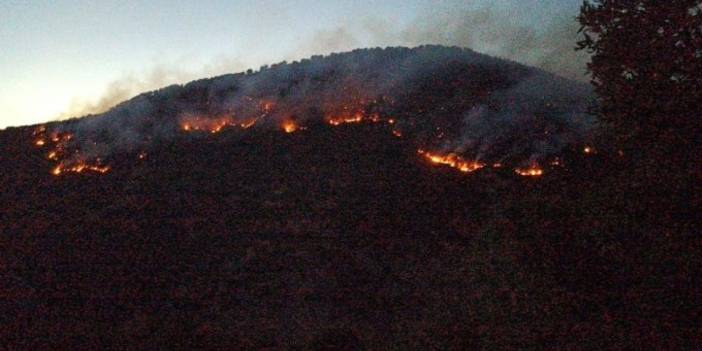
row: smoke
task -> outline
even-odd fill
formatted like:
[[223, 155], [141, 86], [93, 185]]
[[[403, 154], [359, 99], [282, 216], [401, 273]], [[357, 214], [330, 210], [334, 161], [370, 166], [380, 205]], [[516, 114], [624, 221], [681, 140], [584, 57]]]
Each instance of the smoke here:
[[143, 92], [150, 91], [174, 84], [182, 84], [192, 80], [237, 71], [243, 70], [247, 67], [242, 60], [226, 56], [222, 56], [206, 64], [202, 68], [195, 70], [188, 70], [177, 64], [158, 64], [148, 71], [137, 73], [127, 73], [112, 82], [108, 83], [103, 93], [96, 99], [73, 98], [68, 109], [57, 116], [58, 120], [104, 113], [118, 104], [128, 100]]
[[578, 142], [582, 142], [583, 136], [587, 134], [594, 122], [594, 117], [584, 113], [587, 109], [589, 91], [585, 87], [571, 84], [564, 80], [554, 79], [541, 75], [535, 75], [521, 81], [512, 88], [497, 92], [484, 104], [476, 105], [464, 114], [461, 136], [448, 142], [444, 148], [461, 154], [470, 153], [473, 158], [512, 163], [531, 163], [552, 155], [557, 155], [563, 148]]
[[[423, 46], [416, 48], [366, 49], [262, 67], [259, 71], [226, 75], [193, 81], [185, 85], [174, 85], [139, 95], [100, 114], [61, 125], [59, 131], [75, 135], [72, 146], [80, 159], [107, 158], [116, 151], [134, 151], [147, 149], [154, 141], [172, 139], [182, 134], [182, 121], [190, 121], [196, 130], [229, 127], [233, 132], [254, 121], [252, 129], [279, 128], [284, 121], [294, 120], [301, 125], [319, 124], [330, 118], [348, 119], [357, 115], [391, 117], [398, 122], [392, 126], [423, 149], [448, 151], [486, 160], [509, 160], [514, 163], [544, 158], [557, 153], [565, 146], [582, 138], [589, 125], [584, 119], [590, 91], [587, 86], [508, 61], [501, 60], [466, 49], [440, 46]], [[137, 80], [115, 85], [113, 97], [146, 83]], [[153, 82], [170, 75], [159, 73], [144, 81]]]
[[360, 42], [352, 33], [350, 29], [342, 27], [339, 27], [329, 31], [317, 31], [310, 40], [302, 44], [301, 52], [309, 53], [307, 56], [332, 53], [333, 52], [338, 52], [349, 51], [359, 46]]
[[581, 80], [585, 80], [585, 70], [588, 57], [586, 53], [574, 51], [578, 36], [579, 25], [575, 18], [566, 16], [551, 18], [544, 22], [544, 28], [536, 28], [515, 22], [509, 13], [486, 7], [478, 10], [468, 10], [448, 12], [436, 16], [420, 18], [412, 25], [400, 32], [400, 39], [409, 45], [417, 45], [423, 43], [432, 43], [468, 47], [480, 52], [537, 67], [568, 78]]
[[410, 47], [428, 44], [465, 47], [486, 54], [518, 62], [543, 69], [566, 78], [587, 82], [586, 67], [589, 57], [587, 53], [575, 50], [576, 43], [579, 39], [579, 25], [574, 14], [565, 15], [557, 13], [543, 22], [542, 27], [538, 28], [513, 21], [515, 14], [487, 7], [477, 9], [454, 9], [442, 12], [433, 12], [417, 18], [408, 25], [403, 27], [394, 24], [385, 19], [370, 17], [363, 18], [332, 29], [318, 31], [305, 44], [301, 45], [290, 57], [302, 57], [314, 54], [335, 52], [353, 49], [360, 43], [365, 43], [367, 47], [406, 46]]
[[[513, 18], [515, 14], [486, 7], [475, 9], [464, 9], [460, 7], [442, 11], [433, 11], [418, 17], [407, 26], [399, 26], [386, 19], [368, 16], [334, 28], [317, 31], [290, 53], [287, 57], [293, 59], [352, 50], [360, 46], [371, 47], [404, 46], [412, 47], [427, 44], [465, 47], [483, 53], [537, 67], [567, 78], [587, 82], [586, 64], [589, 59], [588, 53], [573, 50], [579, 37], [579, 26], [574, 15], [554, 14], [545, 21], [542, 28], [517, 23]], [[101, 96], [94, 100], [75, 98], [68, 109], [59, 115], [58, 119], [62, 119], [102, 113], [119, 103], [133, 97], [142, 92], [156, 89], [173, 84], [181, 84], [195, 79], [244, 70], [250, 66], [239, 58], [223, 56], [196, 70], [187, 70], [176, 64], [159, 64], [148, 72], [129, 73], [109, 83]]]

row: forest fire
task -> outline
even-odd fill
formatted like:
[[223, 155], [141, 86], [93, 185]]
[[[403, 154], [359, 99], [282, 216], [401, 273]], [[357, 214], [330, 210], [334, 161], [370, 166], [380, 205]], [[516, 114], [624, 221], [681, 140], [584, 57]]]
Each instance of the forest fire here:
[[475, 171], [484, 167], [485, 165], [476, 161], [469, 161], [462, 158], [454, 153], [451, 153], [447, 155], [443, 155], [427, 152], [421, 149], [417, 152], [423, 156], [432, 163], [437, 164], [446, 165], [451, 167], [457, 169], [462, 172], [467, 173]]
[[538, 177], [543, 175], [544, 173], [543, 169], [541, 169], [538, 165], [534, 164], [533, 163], [530, 167], [526, 168], [516, 168], [515, 171], [518, 175], [528, 177]]
[[[46, 159], [59, 163], [52, 168], [50, 173], [55, 176], [60, 176], [67, 173], [81, 173], [90, 172], [104, 174], [110, 171], [110, 167], [101, 164], [101, 160], [97, 159], [93, 164], [83, 160], [77, 161], [61, 161], [62, 155], [68, 154], [69, 143], [73, 138], [73, 134], [67, 133], [52, 132], [49, 140], [53, 143], [53, 147], [46, 155]], [[33, 136], [41, 136], [34, 144], [40, 148], [48, 144], [45, 134], [46, 130], [46, 126], [41, 126], [34, 131]], [[75, 149], [75, 155], [79, 157], [80, 151]]]
[[247, 129], [252, 127], [257, 121], [257, 119], [253, 119], [249, 120], [245, 120], [247, 121], [240, 122], [239, 126], [244, 129]]
[[92, 172], [102, 174], [104, 174], [110, 171], [110, 166], [92, 165], [81, 162], [78, 163], [70, 166], [65, 166], [61, 164], [53, 168], [51, 173], [55, 176], [59, 176], [65, 173], [77, 173]]
[[224, 128], [229, 127], [236, 126], [236, 124], [231, 117], [210, 118], [196, 117], [188, 117], [181, 119], [181, 130], [188, 132], [207, 132], [213, 134], [221, 132]]
[[[80, 150], [74, 148], [71, 144], [73, 134], [48, 131], [43, 127], [36, 130], [33, 135], [36, 146], [41, 147], [52, 144], [48, 151], [45, 155], [47, 159], [56, 162], [50, 173], [55, 176], [59, 176], [69, 173], [92, 173], [105, 174], [111, 170], [110, 166], [104, 165], [100, 159], [90, 161], [82, 156]], [[253, 127], [273, 109], [273, 103], [268, 102], [259, 104], [260, 116], [237, 120], [230, 115], [217, 117], [197, 116], [187, 116], [180, 119], [177, 125], [183, 132], [196, 132], [210, 134], [217, 134], [228, 128], [238, 128], [247, 129]], [[335, 127], [343, 124], [380, 123], [389, 125], [389, 131], [394, 136], [401, 139], [404, 135], [396, 119], [385, 116], [375, 112], [367, 114], [363, 108], [351, 109], [344, 107], [345, 111], [338, 115], [325, 118], [328, 125]], [[430, 152], [420, 148], [417, 152], [431, 164], [447, 166], [464, 173], [470, 173], [486, 167], [497, 169], [509, 166], [501, 162], [497, 162], [485, 164], [479, 161], [466, 159], [453, 152], [449, 153], [442, 153]], [[278, 128], [286, 133], [294, 133], [307, 128], [298, 124], [294, 117], [287, 117], [280, 120]], [[535, 163], [528, 167], [512, 168], [516, 174], [526, 177], [541, 177], [545, 171]], [[563, 167], [563, 160], [559, 157], [555, 157], [546, 163], [550, 166]], [[590, 146], [585, 146], [582, 151], [587, 154], [594, 153], [595, 149]], [[144, 160], [147, 153], [143, 151], [137, 155], [139, 160]], [[444, 136], [442, 131], [439, 135]]]
[[294, 121], [290, 120], [285, 120], [282, 124], [281, 126], [283, 130], [287, 133], [292, 133], [298, 130], [298, 126], [297, 125]]
[[333, 117], [328, 119], [328, 123], [333, 126], [338, 126], [342, 124], [346, 124], [359, 123], [363, 121], [364, 117], [363, 113], [358, 112], [352, 116], [347, 116]]
[[[391, 125], [394, 125], [396, 121], [392, 118], [383, 118], [377, 113], [372, 113], [368, 116], [362, 110], [351, 115], [345, 114], [326, 118], [328, 124], [332, 126], [339, 126], [345, 124], [357, 124], [365, 122], [378, 123], [387, 123]], [[400, 131], [396, 130], [391, 131], [395, 136], [400, 137], [402, 136]]]
[[[69, 149], [70, 142], [73, 138], [73, 134], [56, 132], [47, 133], [46, 128], [38, 128], [33, 135], [35, 139], [34, 144], [38, 147], [50, 146], [48, 151], [45, 155], [48, 160], [55, 162], [55, 166], [51, 170], [52, 175], [59, 176], [69, 173], [91, 173], [104, 174], [110, 172], [111, 167], [103, 164], [100, 159], [89, 161], [81, 157], [80, 150]], [[201, 132], [211, 134], [216, 134], [229, 127], [238, 127], [245, 129], [252, 127], [262, 118], [266, 116], [265, 113], [256, 118], [236, 121], [231, 117], [208, 118], [199, 116], [180, 119], [180, 129], [186, 132]], [[420, 149], [416, 152], [432, 164], [448, 166], [463, 173], [470, 173], [488, 166], [478, 161], [466, 159], [453, 152], [447, 154], [431, 152]], [[326, 119], [330, 126], [338, 126], [344, 124], [356, 124], [364, 122], [396, 124], [396, 120], [392, 118], [383, 118], [378, 113], [373, 113], [367, 116], [362, 112], [357, 112], [351, 115]], [[533, 163], [528, 167], [522, 167], [514, 168], [514, 172], [520, 176], [537, 178], [544, 174], [544, 170], [537, 163]], [[307, 128], [299, 125], [293, 118], [284, 118], [278, 127], [286, 133], [293, 133]], [[563, 160], [559, 157], [554, 157], [547, 164], [553, 167], [563, 167]], [[396, 127], [391, 127], [390, 132], [397, 138], [403, 137], [403, 133]], [[489, 168], [498, 169], [507, 166], [500, 162], [489, 163]], [[592, 154], [596, 152], [592, 146], [585, 146], [582, 151], [586, 154]], [[138, 160], [144, 160], [147, 152], [142, 152], [138, 154]], [[270, 109], [272, 104], [261, 107], [265, 110]], [[65, 157], [72, 154], [70, 158]]]

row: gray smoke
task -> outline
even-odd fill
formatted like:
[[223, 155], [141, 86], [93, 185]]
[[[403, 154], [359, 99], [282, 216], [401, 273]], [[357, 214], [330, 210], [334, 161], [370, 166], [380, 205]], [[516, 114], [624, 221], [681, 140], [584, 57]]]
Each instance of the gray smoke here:
[[419, 17], [406, 27], [397, 26], [385, 19], [368, 17], [324, 31], [319, 31], [306, 43], [302, 45], [291, 57], [301, 57], [313, 54], [346, 51], [356, 48], [359, 43], [366, 43], [365, 47], [381, 46], [417, 46], [427, 44], [466, 47], [482, 53], [537, 67], [567, 78], [587, 82], [586, 67], [589, 57], [588, 53], [574, 50], [576, 43], [580, 38], [579, 25], [574, 14], [557, 13], [544, 20], [541, 28], [520, 24], [514, 21], [513, 14], [487, 7], [475, 10], [458, 8], [450, 11], [434, 12]]
[[[432, 44], [470, 48], [478, 52], [540, 68], [567, 78], [587, 82], [586, 67], [589, 57], [587, 53], [573, 50], [579, 38], [579, 27], [574, 14], [557, 13], [545, 20], [542, 28], [536, 28], [514, 22], [512, 14], [489, 7], [477, 9], [466, 9], [459, 6], [451, 11], [433, 12], [418, 17], [407, 27], [400, 27], [385, 19], [368, 16], [331, 29], [318, 31], [286, 56], [291, 60], [322, 54], [350, 51], [359, 47], [416, 46]], [[199, 70], [193, 71], [184, 70], [177, 65], [158, 64], [151, 71], [138, 74], [130, 73], [108, 84], [102, 96], [96, 100], [74, 99], [70, 107], [60, 115], [59, 119], [103, 113], [119, 103], [135, 96], [140, 93], [173, 84], [181, 84], [194, 79], [243, 70], [247, 68], [243, 60], [236, 57], [220, 57]]]
[[474, 159], [514, 163], [529, 163], [540, 160], [548, 156], [559, 154], [564, 147], [583, 141], [583, 136], [588, 133], [594, 122], [594, 117], [585, 113], [589, 103], [589, 91], [586, 87], [572, 84], [568, 81], [541, 75], [534, 75], [520, 82], [511, 88], [495, 93], [486, 104], [476, 105], [464, 114], [464, 123], [460, 138], [448, 142], [444, 148], [462, 154], [469, 153]]
[[76, 117], [102, 113], [106, 112], [118, 104], [134, 97], [141, 93], [157, 89], [174, 84], [182, 84], [192, 80], [204, 77], [220, 75], [231, 72], [245, 70], [246, 66], [241, 60], [231, 57], [220, 57], [204, 65], [201, 69], [193, 70], [187, 70], [176, 64], [157, 64], [148, 71], [137, 73], [130, 72], [108, 83], [103, 93], [96, 100], [74, 98], [67, 110], [62, 112], [56, 119], [63, 120]]
[[[108, 157], [115, 151], [132, 151], [146, 149], [156, 140], [168, 140], [180, 135], [182, 119], [216, 120], [225, 119], [235, 124], [256, 120], [255, 128], [278, 128], [283, 120], [293, 119], [302, 125], [320, 123], [331, 116], [350, 116], [357, 112], [395, 118], [398, 122], [396, 127], [422, 147], [456, 152], [476, 158], [495, 160], [509, 159], [515, 162], [553, 155], [566, 145], [581, 138], [589, 125], [584, 118], [589, 96], [589, 87], [538, 70], [455, 47], [424, 46], [413, 49], [401, 48], [355, 50], [349, 53], [313, 57], [290, 63], [281, 63], [263, 67], [256, 72], [233, 74], [176, 85], [140, 95], [101, 114], [69, 122], [61, 126], [62, 130], [75, 134], [74, 148], [79, 149], [83, 158]], [[436, 130], [441, 130], [442, 137], [437, 137]]]

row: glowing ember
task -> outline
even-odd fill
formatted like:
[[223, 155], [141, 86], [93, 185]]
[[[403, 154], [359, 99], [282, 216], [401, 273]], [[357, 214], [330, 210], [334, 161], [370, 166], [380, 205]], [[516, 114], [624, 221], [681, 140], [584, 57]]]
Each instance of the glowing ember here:
[[341, 117], [337, 117], [329, 118], [328, 121], [329, 124], [334, 126], [338, 126], [342, 124], [359, 123], [363, 121], [363, 114], [359, 112], [360, 113], [357, 113], [352, 116]]
[[181, 119], [181, 130], [188, 132], [206, 132], [214, 134], [221, 132], [224, 128], [236, 125], [233, 120], [229, 117], [213, 118], [191, 117]]
[[283, 122], [282, 125], [283, 130], [287, 133], [291, 133], [295, 132], [298, 128], [298, 127], [294, 121], [290, 120], [287, 120]]
[[47, 138], [52, 142], [52, 149], [46, 154], [46, 158], [57, 163], [51, 170], [50, 173], [55, 176], [60, 176], [66, 173], [79, 173], [90, 172], [103, 174], [110, 171], [110, 166], [104, 166], [99, 158], [91, 163], [84, 161], [62, 161], [61, 158], [63, 155], [74, 154], [76, 158], [80, 156], [80, 150], [76, 149], [68, 152], [70, 146], [69, 143], [73, 138], [73, 134], [67, 133], [52, 132], [47, 136], [47, 128], [43, 126], [36, 129], [33, 134], [40, 137], [34, 143], [39, 146], [49, 145]]
[[61, 164], [52, 169], [51, 173], [55, 176], [59, 176], [65, 173], [77, 173], [92, 172], [102, 174], [109, 172], [111, 168], [109, 166], [93, 165], [88, 164], [81, 162], [75, 164], [70, 166], [66, 166]]
[[36, 128], [33, 133], [33, 136], [40, 135], [38, 134], [42, 134], [47, 131], [45, 126], [39, 126], [41, 127]]
[[516, 173], [522, 176], [536, 177], [541, 176], [544, 174], [543, 170], [536, 165], [533, 165], [528, 168], [519, 168], [515, 169], [515, 173]]
[[[111, 171], [110, 166], [104, 165], [101, 159], [90, 160], [81, 155], [81, 150], [77, 148], [81, 143], [71, 143], [73, 135], [68, 133], [60, 132], [47, 132], [46, 128], [39, 128], [34, 131], [33, 140], [37, 146], [50, 145], [46, 158], [54, 162], [54, 167], [50, 171], [53, 176], [60, 176], [70, 173], [93, 173], [104, 174]], [[182, 131], [189, 132], [198, 132], [216, 134], [227, 128], [233, 127], [245, 129], [249, 128], [268, 116], [268, 112], [274, 109], [274, 104], [270, 102], [262, 102], [259, 106], [261, 115], [257, 117], [249, 116], [245, 119], [236, 119], [228, 114], [222, 117], [189, 116], [180, 119], [179, 126]], [[333, 117], [327, 117], [326, 122], [333, 127], [345, 124], [372, 123], [388, 123], [389, 129], [395, 137], [403, 137], [396, 120], [375, 112], [368, 114], [361, 108], [344, 107], [341, 112]], [[487, 166], [479, 161], [466, 159], [455, 153], [436, 153], [418, 149], [418, 153], [432, 164], [448, 166], [464, 173], [471, 173]], [[515, 168], [514, 172], [522, 176], [537, 177], [544, 175], [544, 171], [537, 163], [532, 163], [530, 167], [520, 168]], [[286, 133], [293, 133], [307, 128], [296, 123], [293, 116], [282, 120], [278, 126]], [[545, 160], [549, 166], [564, 166], [561, 158], [551, 156], [550, 160]], [[597, 151], [592, 146], [585, 146], [582, 151], [587, 154], [593, 154]], [[491, 163], [488, 167], [497, 168], [506, 167], [500, 162]], [[147, 158], [146, 150], [138, 154], [139, 161]], [[438, 138], [443, 137], [444, 133], [437, 128]]]
[[240, 123], [240, 127], [244, 129], [247, 129], [251, 127], [256, 123], [257, 119], [253, 119], [249, 121], [245, 121]]
[[421, 149], [417, 152], [423, 155], [426, 159], [433, 163], [438, 164], [446, 165], [451, 167], [457, 169], [462, 172], [467, 173], [475, 171], [484, 167], [485, 165], [476, 161], [469, 161], [462, 158], [454, 153], [451, 153], [447, 155], [443, 155], [427, 152]]
[[274, 103], [273, 102], [265, 101], [261, 103], [262, 107], [262, 110], [266, 113], [270, 112], [273, 108], [274, 107]]

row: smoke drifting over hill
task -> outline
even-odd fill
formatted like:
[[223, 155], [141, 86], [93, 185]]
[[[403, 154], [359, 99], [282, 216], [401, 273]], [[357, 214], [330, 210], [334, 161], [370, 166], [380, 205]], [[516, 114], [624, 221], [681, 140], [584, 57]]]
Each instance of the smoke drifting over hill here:
[[[450, 11], [434, 12], [418, 17], [407, 26], [399, 26], [389, 20], [370, 16], [354, 19], [337, 27], [318, 31], [286, 56], [289, 61], [322, 53], [327, 54], [354, 50], [359, 47], [418, 46], [428, 44], [435, 44], [470, 48], [478, 52], [540, 68], [569, 79], [587, 81], [586, 66], [589, 56], [583, 51], [576, 52], [574, 48], [579, 36], [578, 32], [579, 26], [574, 14], [554, 13], [539, 28], [515, 22], [513, 13], [498, 10], [492, 7], [484, 7], [477, 9], [466, 9], [460, 6]], [[197, 72], [184, 70], [178, 65], [161, 64], [142, 75], [128, 74], [110, 83], [101, 97], [93, 101], [77, 98], [68, 109], [61, 114], [61, 119], [105, 112], [113, 106], [142, 92], [159, 88], [171, 84], [179, 84], [202, 77], [218, 75], [248, 69], [241, 57], [220, 57]]]
[[570, 79], [586, 81], [586, 64], [589, 58], [587, 53], [575, 50], [575, 44], [579, 39], [579, 25], [573, 13], [567, 15], [555, 13], [555, 17], [546, 19], [541, 29], [515, 22], [512, 14], [489, 7], [484, 7], [476, 10], [459, 9], [421, 16], [406, 27], [398, 26], [384, 19], [374, 18], [365, 18], [358, 21], [325, 31], [319, 31], [306, 43], [300, 46], [299, 51], [303, 56], [315, 53], [328, 53], [355, 49], [361, 41], [369, 46], [415, 46], [427, 44], [466, 47], [482, 53], [534, 66]]
[[246, 65], [238, 59], [227, 57], [221, 57], [205, 65], [202, 69], [195, 71], [185, 70], [174, 64], [158, 64], [148, 71], [137, 73], [129, 73], [109, 83], [100, 97], [94, 100], [74, 98], [68, 109], [59, 115], [58, 119], [62, 120], [87, 115], [104, 113], [118, 104], [136, 96], [141, 93], [154, 90], [174, 84], [182, 84], [202, 77], [218, 75], [228, 72], [246, 70]]
[[582, 139], [588, 128], [585, 115], [589, 94], [588, 86], [562, 79], [539, 70], [476, 53], [472, 50], [437, 46], [425, 46], [414, 49], [400, 48], [356, 50], [351, 52], [262, 67], [260, 71], [226, 75], [173, 86], [140, 95], [104, 113], [58, 125], [57, 132], [74, 134], [70, 148], [76, 152], [67, 153], [80, 160], [107, 159], [113, 151], [145, 150], [155, 141], [174, 138], [184, 131], [213, 133], [229, 129], [234, 133], [245, 129], [280, 128], [290, 131], [313, 125], [368, 121], [392, 123], [394, 132], [413, 141], [419, 148], [449, 153], [454, 152], [470, 158], [488, 161], [507, 161], [518, 164], [553, 156], [569, 143]]

